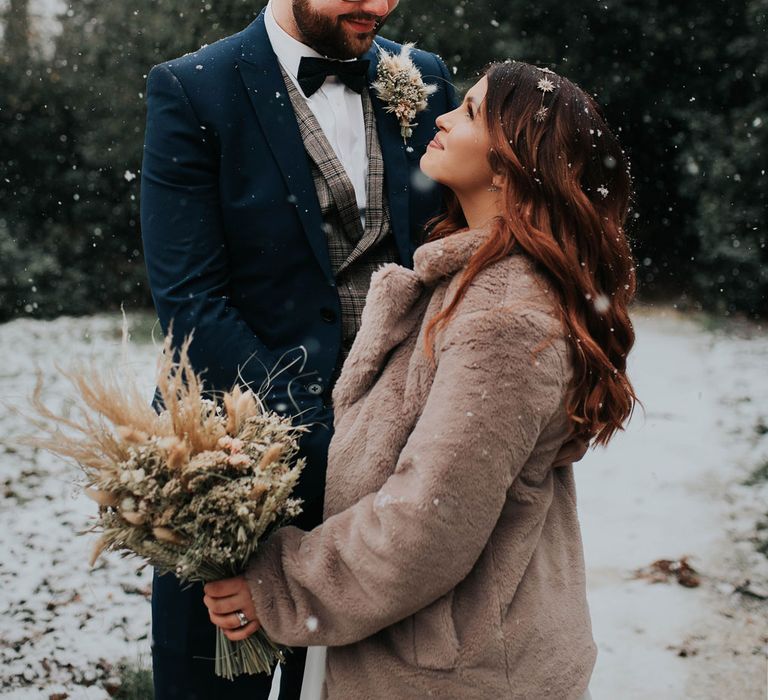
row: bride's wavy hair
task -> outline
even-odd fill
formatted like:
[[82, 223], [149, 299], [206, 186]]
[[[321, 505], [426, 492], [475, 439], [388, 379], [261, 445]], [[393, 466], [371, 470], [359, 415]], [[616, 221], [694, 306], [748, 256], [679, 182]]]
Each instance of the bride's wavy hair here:
[[[636, 289], [635, 267], [625, 228], [631, 195], [631, 180], [627, 159], [597, 103], [579, 87], [563, 77], [521, 62], [494, 63], [484, 72], [489, 82], [483, 108], [492, 147], [488, 158], [493, 171], [503, 176], [502, 193], [505, 213], [494, 221], [492, 236], [472, 255], [452, 302], [427, 325], [426, 342], [430, 355], [435, 332], [448, 322], [473, 280], [481, 271], [516, 250], [525, 253], [549, 279], [560, 297], [558, 308], [571, 351], [574, 372], [567, 408], [577, 436], [605, 445], [631, 415], [638, 399], [626, 373], [626, 359], [636, 337], [627, 311]], [[468, 227], [456, 196], [449, 192], [446, 213], [429, 223], [429, 241], [441, 239]], [[542, 78], [555, 84], [552, 91], [541, 91]]]

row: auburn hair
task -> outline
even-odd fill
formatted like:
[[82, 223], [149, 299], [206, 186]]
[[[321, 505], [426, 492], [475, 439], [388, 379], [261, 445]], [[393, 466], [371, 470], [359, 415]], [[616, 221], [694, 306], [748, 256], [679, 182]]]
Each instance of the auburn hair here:
[[[493, 171], [503, 176], [502, 192], [503, 214], [493, 221], [490, 236], [469, 261], [453, 299], [445, 309], [430, 320], [426, 334], [426, 350], [431, 357], [435, 333], [448, 322], [478, 273], [515, 251], [526, 254], [549, 279], [558, 295], [558, 310], [570, 350], [573, 369], [567, 408], [576, 436], [605, 445], [631, 415], [638, 399], [626, 372], [627, 355], [636, 339], [627, 309], [636, 291], [635, 267], [625, 227], [632, 192], [628, 161], [595, 100], [572, 82], [547, 70], [519, 62], [493, 63], [486, 71], [488, 90], [482, 108], [491, 142], [489, 162]], [[428, 241], [444, 238], [468, 227], [456, 195], [448, 191], [446, 213], [430, 222]], [[544, 78], [555, 87], [544, 92], [539, 83]]]

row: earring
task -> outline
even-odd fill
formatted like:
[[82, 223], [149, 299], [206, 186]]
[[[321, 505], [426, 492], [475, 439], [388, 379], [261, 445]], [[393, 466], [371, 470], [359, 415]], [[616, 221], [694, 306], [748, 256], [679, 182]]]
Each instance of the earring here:
[[499, 187], [494, 184], [492, 184], [488, 189], [489, 192], [497, 192], [501, 189]]

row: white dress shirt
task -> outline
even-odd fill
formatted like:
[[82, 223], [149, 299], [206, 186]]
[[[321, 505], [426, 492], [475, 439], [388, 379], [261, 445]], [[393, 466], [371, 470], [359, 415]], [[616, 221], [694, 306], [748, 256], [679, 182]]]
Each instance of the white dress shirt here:
[[[336, 76], [329, 76], [317, 91], [305, 99], [350, 179], [355, 191], [358, 206], [363, 220], [367, 201], [366, 189], [368, 170], [368, 163], [364, 116], [361, 96], [345, 86]], [[278, 23], [274, 16], [271, 0], [265, 11], [265, 26], [271, 44], [280, 64], [304, 96], [298, 81], [299, 65], [302, 57], [324, 57], [316, 51], [293, 38]]]

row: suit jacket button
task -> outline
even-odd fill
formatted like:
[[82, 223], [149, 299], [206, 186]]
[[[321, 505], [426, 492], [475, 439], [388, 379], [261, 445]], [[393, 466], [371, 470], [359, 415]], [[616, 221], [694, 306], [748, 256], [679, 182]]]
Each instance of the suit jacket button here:
[[320, 310], [320, 314], [323, 321], [330, 324], [335, 322], [337, 318], [337, 314], [333, 309], [327, 308], [323, 308]]
[[323, 389], [321, 385], [316, 383], [313, 383], [309, 385], [308, 384], [307, 389], [310, 393], [314, 395], [318, 395], [322, 393]]

